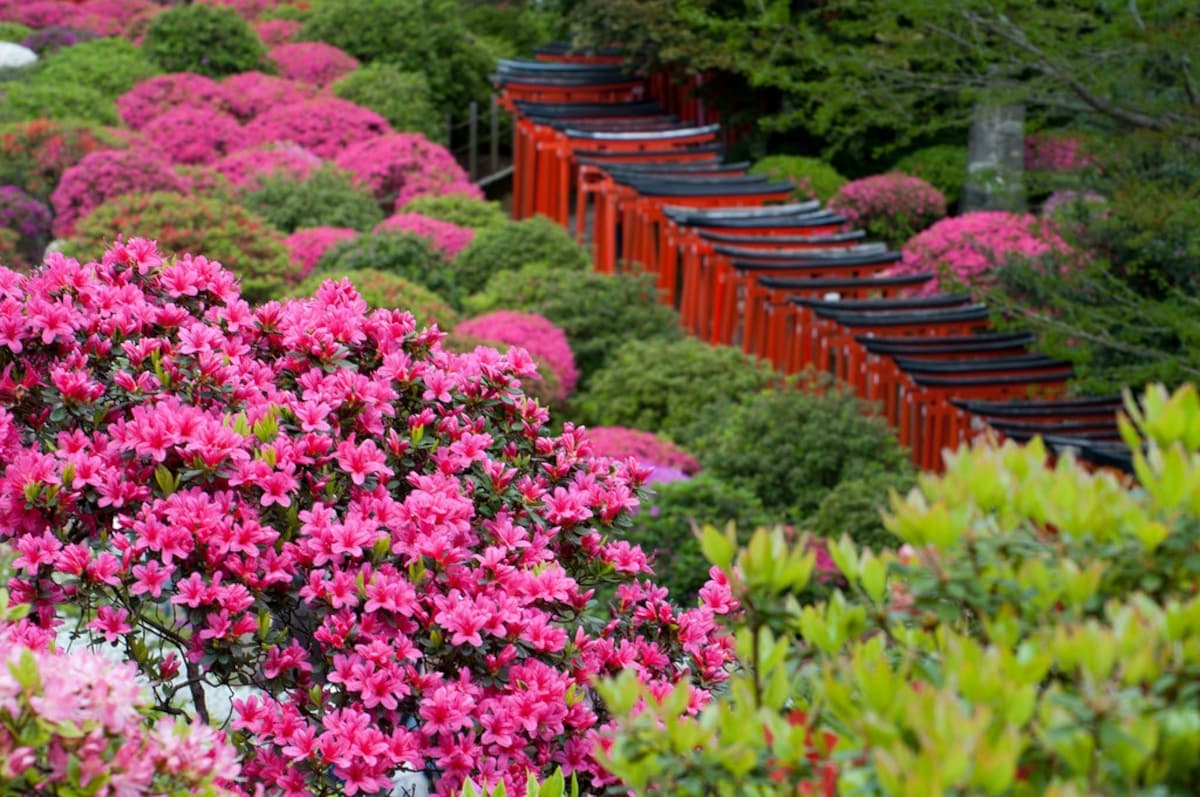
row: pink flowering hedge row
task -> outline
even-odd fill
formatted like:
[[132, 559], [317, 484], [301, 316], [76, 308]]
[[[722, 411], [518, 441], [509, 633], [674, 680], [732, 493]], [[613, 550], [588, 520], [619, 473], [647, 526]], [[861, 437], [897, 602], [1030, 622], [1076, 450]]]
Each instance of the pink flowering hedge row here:
[[945, 280], [967, 287], [984, 287], [991, 283], [990, 274], [1014, 257], [1028, 261], [1050, 257], [1067, 258], [1075, 257], [1072, 249], [1056, 232], [1053, 224], [1030, 214], [1017, 214], [1001, 211], [980, 211], [942, 220], [913, 238], [904, 246], [902, 260], [890, 273], [897, 274], [932, 272], [939, 276], [921, 289], [921, 293], [929, 295], [946, 288], [938, 286]]
[[[253, 308], [241, 298], [234, 275], [198, 254], [165, 261], [151, 242], [136, 238], [110, 248], [99, 262], [82, 263], [54, 254], [32, 275], [0, 271], [0, 533], [19, 555], [9, 587], [15, 603], [33, 610], [17, 627], [23, 638], [46, 637], [58, 624], [129, 651], [157, 639], [137, 663], [162, 703], [177, 675], [250, 688], [233, 706], [244, 780], [279, 793], [379, 793], [401, 768], [430, 769], [440, 794], [450, 793], [467, 777], [517, 788], [529, 774], [565, 767], [593, 790], [610, 782], [591, 755], [610, 718], [590, 689], [595, 677], [631, 670], [656, 694], [665, 695], [680, 678], [695, 682], [697, 703], [725, 674], [733, 643], [716, 630], [715, 615], [731, 605], [727, 587], [714, 583], [695, 609], [677, 609], [648, 580], [643, 552], [620, 539], [649, 471], [634, 460], [597, 459], [585, 432], [568, 423], [557, 437], [544, 432], [548, 414], [515, 387], [533, 368], [524, 349], [447, 353], [436, 331], [418, 329], [407, 312], [368, 309], [348, 283], [326, 282], [313, 298]], [[600, 625], [582, 621], [594, 588], [616, 586]], [[205, 718], [205, 702], [194, 694], [189, 712]]]
[[119, 663], [89, 650], [58, 654], [47, 649], [50, 635], [34, 627], [0, 624], [0, 791], [6, 794], [37, 795], [98, 794], [126, 795], [167, 794], [230, 796], [240, 768], [235, 751], [221, 734], [205, 724], [178, 722], [166, 716], [154, 721], [148, 716], [151, 706], [132, 663]]

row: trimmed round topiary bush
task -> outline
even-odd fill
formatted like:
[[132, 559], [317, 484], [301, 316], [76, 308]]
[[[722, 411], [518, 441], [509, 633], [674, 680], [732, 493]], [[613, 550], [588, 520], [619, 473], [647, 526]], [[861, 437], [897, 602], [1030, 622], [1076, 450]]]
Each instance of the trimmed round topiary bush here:
[[579, 385], [581, 390], [610, 355], [621, 350], [628, 342], [655, 339], [678, 339], [682, 336], [677, 312], [656, 300], [656, 291], [652, 278], [642, 275], [607, 275], [588, 270], [570, 270], [534, 264], [517, 271], [500, 271], [489, 280], [484, 290], [468, 299], [463, 305], [472, 316], [503, 308], [542, 314], [566, 333], [580, 373]]
[[673, 600], [689, 605], [695, 603], [699, 592], [709, 578], [709, 567], [694, 531], [709, 525], [721, 528], [731, 522], [736, 524], [740, 542], [745, 543], [754, 529], [769, 525], [774, 520], [751, 490], [734, 486], [703, 472], [695, 477], [656, 484], [653, 495], [640, 507], [631, 527], [623, 532], [623, 537], [646, 552], [654, 572], [655, 583], [668, 589]]
[[433, 105], [428, 80], [422, 72], [405, 72], [390, 64], [377, 62], [363, 66], [334, 83], [332, 89], [336, 96], [374, 110], [386, 119], [396, 131], [419, 133], [434, 142], [442, 143], [446, 137], [445, 118]]
[[664, 467], [677, 469], [685, 475], [694, 475], [699, 469], [699, 463], [689, 453], [670, 441], [651, 432], [619, 426], [597, 426], [588, 428], [588, 435], [598, 455], [622, 459], [633, 457], [647, 467]]
[[281, 237], [265, 221], [232, 202], [160, 192], [124, 194], [101, 205], [80, 222], [65, 247], [65, 251], [78, 258], [93, 257], [118, 235], [143, 237], [156, 241], [163, 251], [174, 254], [203, 250], [239, 277], [246, 299], [257, 302], [281, 297], [288, 286], [299, 280], [299, 269], [294, 266]]
[[946, 199], [937, 189], [922, 179], [896, 172], [851, 181], [843, 185], [828, 202], [828, 207], [846, 218], [852, 226], [866, 230], [870, 236], [885, 241], [891, 248], [899, 248], [915, 234], [925, 229], [946, 215]]
[[954, 209], [960, 201], [966, 179], [968, 155], [966, 147], [953, 145], [938, 145], [915, 151], [903, 157], [892, 166], [891, 171], [899, 172], [923, 179], [937, 188], [945, 197], [948, 209]]
[[490, 87], [488, 77], [495, 61], [473, 38], [463, 25], [459, 4], [450, 0], [340, 0], [317, 4], [304, 23], [302, 38], [335, 45], [365, 63], [380, 61], [396, 65], [400, 70], [424, 73], [428, 79], [434, 105], [440, 113], [465, 114], [471, 101], [486, 102]]
[[454, 328], [455, 334], [522, 347], [532, 355], [544, 361], [553, 372], [561, 388], [561, 395], [555, 396], [554, 400], [559, 403], [572, 396], [579, 378], [573, 355], [564, 332], [543, 316], [533, 313], [506, 311], [496, 311], [464, 321]]
[[750, 173], [768, 175], [775, 180], [788, 180], [796, 184], [796, 196], [801, 199], [818, 199], [823, 202], [828, 201], [847, 180], [830, 165], [816, 158], [787, 155], [777, 155], [762, 158], [751, 167]]
[[223, 80], [220, 85], [226, 94], [231, 112], [242, 122], [248, 122], [266, 111], [303, 102], [314, 97], [319, 90], [314, 86], [254, 71], [233, 75]]
[[[663, 695], [683, 680], [707, 692], [726, 679], [735, 642], [717, 630], [714, 612], [729, 609], [717, 593], [689, 611], [677, 608], [651, 583], [643, 553], [618, 537], [637, 502], [646, 471], [593, 456], [585, 432], [569, 425], [556, 437], [543, 431], [548, 413], [520, 394], [519, 380], [533, 374], [525, 352], [453, 354], [402, 310], [371, 311], [347, 283], [326, 282], [312, 299], [248, 308], [230, 274], [200, 255], [165, 260], [149, 241], [137, 239], [112, 247], [98, 263], [79, 264], [57, 256], [32, 277], [0, 276], [8, 345], [0, 347], [0, 374], [14, 363], [25, 389], [2, 393], [0, 507], [15, 548], [26, 552], [9, 583], [16, 605], [34, 607], [20, 630], [49, 636], [60, 622], [64, 633], [114, 642], [113, 654], [134, 659], [162, 706], [205, 718], [213, 708], [204, 689], [173, 688], [163, 666], [237, 695], [228, 718], [242, 757], [243, 781], [273, 791], [390, 793], [392, 776], [412, 769], [429, 771], [441, 794], [454, 794], [468, 774], [503, 783], [511, 791], [569, 761], [583, 793], [597, 793], [607, 781], [593, 751], [612, 722], [592, 684], [623, 671]], [[72, 306], [51, 329], [42, 321], [47, 305]], [[615, 590], [608, 606], [591, 601], [598, 586]], [[97, 345], [117, 334], [121, 345]]]
[[243, 136], [242, 129], [233, 116], [215, 109], [183, 106], [169, 111], [154, 119], [143, 128], [142, 132], [146, 140], [175, 163], [187, 165], [203, 165], [212, 164], [230, 152], [240, 148]]
[[4, 185], [0, 187], [0, 228], [12, 231], [17, 237], [14, 254], [6, 264], [13, 267], [29, 268], [39, 263], [51, 236], [52, 217], [50, 209], [45, 203], [16, 186]]
[[100, 93], [110, 102], [146, 79], [158, 73], [159, 69], [147, 59], [142, 50], [124, 39], [106, 38], [87, 41], [57, 52], [40, 62], [32, 78], [32, 82], [52, 86], [70, 85], [85, 86]]
[[223, 86], [207, 76], [190, 73], [172, 73], [152, 77], [139, 83], [116, 99], [116, 106], [122, 120], [132, 129], [139, 130], [166, 113], [180, 107], [226, 110], [230, 107], [231, 100]]
[[0, 125], [0, 184], [13, 184], [40, 198], [48, 199], [56, 188], [64, 172], [93, 151], [127, 148], [134, 139], [127, 131], [73, 121], [39, 119], [34, 121]]
[[377, 225], [373, 232], [410, 232], [427, 239], [432, 246], [451, 259], [457, 257], [471, 242], [475, 236], [475, 232], [468, 228], [415, 213], [400, 213], [389, 217]]
[[360, 65], [356, 59], [338, 48], [323, 42], [298, 42], [276, 45], [268, 51], [268, 59], [273, 63], [284, 78], [324, 88], [353, 72]]
[[148, 58], [167, 72], [190, 72], [213, 77], [219, 77], [261, 68], [266, 58], [266, 47], [247, 22], [230, 9], [193, 4], [173, 7], [155, 17], [148, 27], [143, 42], [143, 48]]
[[[371, 142], [393, 137], [387, 135], [391, 130], [385, 119], [372, 111], [336, 98], [323, 97], [267, 109], [248, 123], [244, 129], [246, 146], [256, 146], [274, 143], [291, 143], [301, 146], [326, 159], [338, 158], [338, 165], [358, 173], [352, 166], [343, 164], [338, 156], [347, 151], [359, 150]], [[382, 170], [390, 169], [388, 163], [376, 163], [374, 168]], [[355, 162], [359, 169], [368, 169], [365, 163]]]
[[501, 207], [499, 203], [480, 198], [459, 193], [433, 196], [421, 196], [410, 200], [398, 208], [399, 213], [417, 213], [478, 231], [488, 227], [503, 225], [510, 220]]
[[714, 346], [692, 338], [677, 340], [634, 340], [618, 349], [591, 378], [585, 391], [576, 399], [577, 417], [584, 424], [626, 426], [658, 433], [688, 448], [703, 430], [696, 427], [697, 413], [708, 407], [732, 405], [751, 399], [780, 375], [751, 356], [730, 346]]
[[590, 268], [590, 259], [585, 249], [577, 244], [566, 229], [542, 215], [481, 230], [472, 243], [453, 263], [463, 289], [472, 292], [482, 289], [493, 275], [502, 271], [516, 271], [530, 264], [540, 263], [567, 270], [582, 270]]
[[279, 172], [258, 177], [242, 186], [241, 201], [251, 211], [257, 213], [282, 232], [291, 233], [299, 229], [311, 227], [343, 227], [361, 231], [368, 231], [382, 219], [383, 215], [371, 194], [353, 182], [349, 174], [328, 163], [305, 176], [301, 177]]
[[85, 85], [74, 83], [45, 82], [38, 80], [7, 81], [0, 99], [0, 122], [15, 122], [50, 119], [93, 123], [99, 125], [115, 125], [120, 123], [111, 98]]
[[467, 175], [448, 150], [419, 134], [407, 133], [395, 133], [371, 138], [364, 138], [344, 148], [335, 158], [337, 165], [352, 172], [358, 181], [369, 187], [385, 212], [390, 213], [417, 197], [428, 195], [459, 194], [482, 198], [482, 191], [468, 179]]
[[363, 235], [334, 246], [321, 257], [315, 273], [369, 268], [403, 277], [433, 291], [453, 306], [458, 306], [461, 293], [443, 255], [428, 244], [426, 239], [411, 233], [386, 232]]
[[65, 172], [52, 197], [52, 204], [55, 212], [54, 231], [56, 236], [65, 237], [71, 235], [77, 222], [106, 201], [128, 194], [145, 194], [164, 191], [183, 193], [184, 185], [169, 163], [145, 151], [123, 150], [99, 150], [89, 154]]
[[458, 315], [447, 302], [425, 287], [392, 273], [367, 268], [327, 271], [310, 275], [291, 292], [294, 297], [312, 297], [326, 280], [348, 280], [370, 308], [394, 309], [412, 313], [417, 322], [423, 326], [435, 324], [442, 330], [451, 330], [458, 321]]
[[348, 228], [317, 227], [297, 230], [284, 239], [284, 245], [289, 249], [293, 262], [300, 267], [300, 275], [305, 278], [315, 269], [321, 257], [336, 244], [353, 239], [359, 234], [356, 230]]
[[268, 144], [260, 147], [241, 149], [226, 156], [215, 163], [214, 168], [221, 173], [236, 187], [241, 187], [272, 175], [284, 175], [294, 179], [303, 179], [321, 167], [323, 160], [305, 148], [292, 144]]
[[938, 277], [919, 291], [927, 296], [946, 288], [941, 285], [946, 281], [955, 286], [982, 288], [992, 284], [992, 272], [1014, 259], [1029, 261], [1049, 257], [1071, 257], [1074, 251], [1057, 233], [1052, 223], [1031, 214], [1016, 214], [1004, 211], [977, 211], [942, 220], [912, 239], [904, 246], [902, 260], [888, 273], [895, 274], [934, 272]]
[[829, 386], [814, 392], [797, 389], [769, 390], [721, 406], [713, 404], [703, 409], [694, 428], [698, 431], [691, 446], [704, 468], [722, 481], [753, 491], [768, 512], [793, 524], [802, 524], [818, 511], [828, 494], [844, 481], [872, 478], [879, 474], [897, 474], [911, 479], [912, 465], [906, 452], [897, 444], [894, 434], [880, 418], [867, 415], [858, 397], [844, 390]]

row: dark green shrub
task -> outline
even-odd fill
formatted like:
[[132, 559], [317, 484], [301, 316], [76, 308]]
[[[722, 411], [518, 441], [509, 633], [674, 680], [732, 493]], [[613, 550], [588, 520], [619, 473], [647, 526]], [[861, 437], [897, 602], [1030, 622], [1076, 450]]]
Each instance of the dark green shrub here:
[[302, 35], [303, 39], [323, 41], [338, 47], [364, 62], [382, 61], [394, 64], [402, 71], [423, 72], [428, 78], [434, 104], [439, 112], [465, 115], [470, 101], [486, 101], [490, 89], [488, 76], [495, 62], [472, 38], [462, 23], [458, 4], [450, 0], [324, 0], [315, 6], [306, 21]]
[[461, 194], [449, 194], [447, 195], [428, 195], [415, 198], [396, 211], [400, 213], [416, 213], [479, 231], [486, 228], [505, 224], [509, 219], [498, 203], [479, 199]]
[[156, 239], [161, 250], [173, 254], [192, 253], [219, 262], [240, 277], [244, 298], [256, 302], [280, 297], [297, 271], [279, 235], [265, 221], [236, 204], [202, 197], [160, 192], [149, 194], [127, 194], [104, 203], [78, 223], [64, 250], [72, 256], [98, 258], [118, 235]]
[[85, 85], [74, 83], [46, 83], [36, 80], [25, 80], [6, 83], [0, 100], [0, 122], [12, 122], [39, 119], [69, 120], [87, 122], [103, 125], [118, 125], [120, 121], [112, 99]]
[[466, 26], [472, 33], [482, 38], [489, 49], [501, 58], [519, 58], [532, 56], [534, 48], [555, 37], [555, 25], [560, 16], [546, 10], [540, 5], [510, 2], [506, 3], [480, 2], [469, 4], [463, 15]]
[[801, 199], [818, 199], [823, 202], [828, 201], [841, 186], [846, 183], [846, 179], [831, 166], [820, 159], [801, 156], [777, 155], [762, 158], [751, 167], [750, 172], [754, 174], [767, 174], [774, 180], [789, 180], [796, 185], [796, 196]]
[[318, 276], [326, 272], [371, 269], [401, 277], [428, 288], [453, 306], [457, 306], [461, 292], [443, 256], [429, 244], [426, 239], [411, 233], [385, 232], [365, 235], [337, 244], [323, 255], [314, 274]]
[[298, 297], [311, 296], [325, 280], [349, 279], [370, 308], [402, 309], [411, 312], [421, 327], [436, 323], [440, 329], [449, 330], [457, 323], [458, 317], [452, 308], [441, 298], [428, 289], [400, 276], [371, 268], [327, 270], [311, 275], [292, 291], [292, 295]]
[[558, 269], [583, 270], [589, 268], [590, 260], [586, 251], [576, 243], [568, 231], [544, 216], [536, 216], [522, 221], [489, 227], [479, 231], [473, 241], [455, 260], [453, 266], [464, 289], [471, 293], [482, 289], [492, 275], [502, 271], [516, 271], [529, 264], [542, 263]]
[[735, 404], [753, 397], [779, 374], [734, 347], [709, 345], [692, 337], [678, 340], [633, 340], [620, 347], [592, 377], [585, 392], [576, 398], [579, 422], [596, 426], [625, 426], [658, 433], [686, 447], [701, 430], [695, 427], [698, 412], [707, 407]]
[[566, 333], [580, 373], [578, 389], [582, 389], [610, 355], [631, 341], [682, 338], [677, 312], [657, 302], [653, 280], [646, 276], [621, 275], [611, 276], [589, 270], [577, 271], [534, 264], [517, 271], [500, 271], [491, 278], [483, 291], [464, 302], [470, 316], [501, 309], [522, 310], [542, 314]]
[[383, 116], [397, 131], [418, 132], [433, 141], [444, 143], [446, 132], [444, 118], [433, 106], [428, 79], [422, 72], [402, 71], [394, 65], [378, 62], [363, 66], [333, 84], [333, 92], [338, 97], [371, 109]]
[[16, 43], [21, 43], [28, 36], [34, 32], [32, 28], [17, 23], [9, 22], [0, 22], [0, 41]]
[[865, 546], [876, 550], [896, 547], [900, 542], [883, 524], [881, 512], [888, 508], [889, 490], [894, 490], [903, 495], [916, 483], [909, 468], [892, 471], [878, 471], [859, 478], [846, 479], [838, 483], [821, 501], [815, 513], [803, 524], [807, 530], [821, 537], [836, 540], [847, 534], [859, 546]]
[[909, 474], [911, 463], [882, 419], [865, 415], [860, 400], [846, 391], [829, 387], [812, 393], [797, 389], [770, 390], [723, 407], [710, 407], [702, 412], [697, 425], [701, 432], [691, 446], [703, 466], [718, 477], [754, 492], [768, 511], [785, 517], [798, 525], [817, 512], [828, 493], [844, 481], [871, 478], [888, 473]]
[[897, 171], [926, 180], [943, 193], [946, 199], [947, 206], [951, 210], [957, 206], [961, 198], [967, 170], [967, 147], [951, 145], [939, 145], [918, 150], [903, 157], [891, 167], [891, 171]]
[[692, 605], [698, 591], [708, 579], [709, 565], [692, 530], [708, 524], [723, 528], [727, 522], [735, 522], [740, 537], [747, 539], [754, 528], [771, 524], [772, 520], [755, 495], [747, 489], [730, 485], [705, 472], [690, 479], [652, 485], [655, 495], [643, 501], [631, 527], [622, 536], [641, 547], [651, 559], [655, 585], [667, 587], [675, 601], [681, 605]]
[[80, 43], [60, 50], [38, 64], [30, 82], [45, 86], [84, 86], [104, 96], [110, 102], [140, 82], [160, 72], [135, 45], [123, 39], [105, 38]]
[[255, 70], [267, 71], [266, 47], [250, 25], [229, 8], [204, 5], [187, 5], [172, 8], [157, 16], [149, 26], [143, 44], [147, 56], [164, 70], [170, 72], [191, 72], [213, 77], [217, 77]]
[[247, 185], [242, 194], [242, 203], [251, 211], [259, 214], [279, 230], [290, 233], [302, 228], [319, 227], [346, 227], [361, 231], [368, 231], [384, 217], [372, 193], [353, 182], [349, 173], [330, 165], [325, 165], [305, 177], [301, 177], [280, 171], [266, 175]]

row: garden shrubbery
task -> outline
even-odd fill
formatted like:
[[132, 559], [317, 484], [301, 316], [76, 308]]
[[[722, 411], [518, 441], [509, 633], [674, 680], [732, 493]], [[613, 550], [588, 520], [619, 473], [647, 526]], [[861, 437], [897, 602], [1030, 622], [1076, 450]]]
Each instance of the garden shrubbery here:
[[115, 125], [119, 123], [119, 118], [110, 98], [85, 85], [76, 83], [51, 83], [31, 79], [5, 82], [3, 95], [0, 99], [0, 122], [12, 122], [47, 119], [91, 123], [97, 125]]
[[731, 411], [730, 406], [750, 399], [781, 375], [734, 347], [716, 346], [691, 338], [678, 340], [631, 340], [613, 352], [602, 367], [594, 373], [576, 403], [580, 420], [585, 424], [626, 426], [659, 433], [687, 448], [704, 430], [697, 425], [698, 414], [705, 408], [716, 406], [723, 413]]
[[888, 173], [852, 181], [841, 186], [828, 202], [828, 207], [846, 218], [854, 228], [865, 230], [870, 237], [884, 241], [892, 248], [902, 247], [911, 237], [946, 216], [946, 198], [935, 188], [926, 181], [900, 173]]
[[395, 133], [388, 135], [365, 136], [336, 153], [335, 161], [338, 166], [353, 173], [359, 182], [370, 188], [382, 208], [388, 213], [420, 196], [444, 194], [461, 194], [482, 199], [482, 191], [470, 181], [464, 170], [444, 147], [431, 142], [419, 134]]
[[131, 136], [125, 131], [77, 122], [41, 119], [0, 126], [0, 184], [15, 185], [45, 200], [51, 196], [64, 172], [92, 152], [104, 149], [119, 149], [129, 145]]
[[371, 310], [379, 308], [401, 310], [411, 312], [421, 326], [436, 324], [443, 330], [453, 329], [458, 320], [458, 315], [445, 300], [421, 285], [391, 273], [369, 268], [324, 271], [310, 276], [292, 291], [294, 297], [312, 297], [326, 280], [348, 280]]
[[454, 328], [455, 335], [522, 347], [531, 355], [544, 361], [553, 374], [560, 387], [560, 393], [550, 398], [558, 405], [571, 396], [578, 380], [578, 373], [570, 347], [564, 332], [542, 316], [536, 314], [507, 311], [498, 311], [464, 321]]
[[218, 77], [260, 69], [265, 62], [267, 51], [262, 41], [246, 21], [228, 8], [194, 4], [174, 7], [155, 17], [146, 30], [143, 47], [148, 58], [166, 72], [189, 72], [212, 77]]
[[505, 308], [542, 314], [567, 334], [580, 374], [580, 389], [584, 388], [592, 376], [611, 355], [615, 355], [631, 342], [658, 339], [676, 340], [682, 337], [677, 312], [658, 303], [652, 278], [627, 275], [610, 276], [587, 270], [570, 270], [536, 263], [516, 271], [498, 271], [488, 282], [484, 289], [467, 300], [463, 307], [473, 315]]
[[480, 231], [474, 240], [454, 263], [454, 268], [464, 289], [473, 293], [483, 288], [494, 274], [503, 271], [516, 271], [529, 264], [543, 263], [555, 268], [581, 270], [590, 268], [590, 258], [585, 250], [576, 243], [568, 231], [545, 216], [537, 216], [517, 222], [492, 226]]
[[72, 234], [76, 224], [104, 202], [133, 194], [146, 194], [165, 191], [183, 192], [184, 183], [168, 163], [146, 152], [131, 150], [96, 150], [65, 171], [51, 199], [55, 213], [54, 232], [61, 237]]
[[248, 300], [263, 301], [281, 296], [284, 288], [298, 279], [300, 270], [293, 265], [280, 235], [264, 220], [236, 204], [198, 197], [185, 197], [179, 193], [126, 193], [109, 200], [94, 210], [78, 223], [65, 248], [71, 255], [85, 260], [98, 256], [117, 235], [142, 235], [157, 242], [164, 252], [179, 254], [195, 251], [207, 251], [209, 258], [227, 268], [240, 279], [243, 293]]
[[321, 257], [316, 272], [372, 269], [404, 278], [431, 290], [456, 307], [461, 297], [460, 289], [443, 255], [431, 246], [425, 238], [412, 233], [384, 232], [360, 235], [353, 239], [336, 244]]
[[460, 193], [419, 196], [410, 200], [397, 208], [402, 213], [417, 213], [478, 231], [488, 227], [505, 225], [510, 220], [498, 203]]
[[945, 198], [948, 209], [953, 211], [960, 201], [967, 174], [967, 150], [965, 146], [945, 145], [938, 145], [917, 150], [903, 157], [894, 164], [890, 171], [899, 172], [923, 179], [941, 191]]
[[475, 232], [468, 228], [417, 213], [402, 213], [395, 214], [380, 222], [375, 228], [374, 232], [410, 232], [424, 238], [436, 249], [450, 259], [456, 258], [463, 250], [467, 248], [475, 236]]
[[279, 172], [262, 176], [242, 186], [241, 202], [249, 210], [259, 215], [284, 233], [291, 233], [303, 228], [316, 227], [345, 227], [360, 231], [368, 231], [381, 220], [383, 215], [370, 193], [354, 183], [349, 174], [330, 165], [325, 165], [302, 177]]
[[84, 86], [102, 95], [111, 107], [112, 101], [142, 81], [156, 74], [158, 70], [146, 57], [141, 49], [123, 39], [105, 38], [81, 43], [48, 56], [38, 65], [30, 81], [34, 84], [53, 87]]
[[401, 70], [392, 64], [376, 62], [364, 66], [350, 73], [333, 84], [333, 91], [338, 97], [371, 109], [383, 116], [396, 131], [420, 133], [433, 142], [442, 142], [446, 136], [444, 116], [437, 111], [432, 102], [428, 80], [422, 72]]
[[772, 180], [787, 180], [796, 184], [796, 196], [801, 199], [818, 199], [823, 202], [828, 201], [847, 180], [827, 163], [816, 158], [787, 155], [775, 155], [759, 159], [750, 169], [751, 173], [769, 175]]

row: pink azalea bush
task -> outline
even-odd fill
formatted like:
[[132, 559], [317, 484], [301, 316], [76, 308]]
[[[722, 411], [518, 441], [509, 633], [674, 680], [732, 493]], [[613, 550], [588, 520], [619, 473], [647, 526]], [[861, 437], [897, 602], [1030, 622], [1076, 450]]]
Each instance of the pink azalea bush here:
[[477, 199], [483, 199], [482, 191], [470, 181], [448, 150], [416, 133], [396, 133], [362, 140], [348, 147], [335, 158], [337, 165], [354, 173], [358, 180], [369, 187], [386, 211], [390, 212], [417, 197], [460, 194]]
[[300, 278], [308, 277], [326, 251], [338, 243], [353, 239], [358, 233], [353, 228], [317, 227], [298, 230], [285, 238], [284, 243], [290, 252], [294, 263], [301, 267]]
[[851, 181], [840, 187], [827, 204], [829, 208], [844, 216], [853, 227], [865, 229], [870, 236], [884, 240], [893, 246], [900, 246], [911, 237], [945, 216], [947, 211], [945, 196], [932, 185], [922, 179], [896, 172]]
[[338, 98], [324, 97], [268, 109], [246, 125], [245, 134], [247, 145], [289, 142], [306, 148], [322, 158], [334, 158], [347, 149], [367, 143], [391, 132], [391, 128], [383, 117], [370, 110]]
[[4, 6], [3, 19], [33, 28], [41, 28], [67, 24], [68, 15], [74, 10], [71, 5], [53, 0], [18, 0]]
[[196, 196], [223, 199], [231, 198], [235, 192], [231, 183], [221, 172], [210, 166], [195, 166], [177, 165], [174, 170], [183, 183], [182, 193], [188, 196]]
[[116, 100], [117, 110], [125, 124], [135, 130], [140, 130], [165, 113], [179, 107], [226, 110], [230, 105], [230, 99], [224, 87], [206, 76], [190, 73], [172, 73], [153, 77], [139, 83]]
[[588, 433], [597, 454], [618, 459], [633, 457], [647, 467], [663, 467], [676, 468], [688, 475], [693, 475], [701, 469], [696, 459], [674, 443], [650, 432], [619, 426], [598, 426], [589, 429]]
[[154, 14], [161, 13], [164, 9], [149, 0], [86, 0], [68, 14], [67, 23], [73, 26], [90, 30], [103, 36], [122, 36], [127, 34], [136, 21]]
[[282, 77], [324, 88], [358, 68], [359, 63], [355, 58], [337, 47], [321, 42], [296, 42], [276, 45], [269, 50], [268, 57], [278, 68]]
[[232, 75], [223, 80], [221, 85], [229, 99], [230, 109], [234, 115], [244, 122], [255, 118], [264, 112], [272, 108], [300, 103], [312, 98], [317, 91], [316, 87], [255, 71]]
[[137, 667], [85, 650], [65, 654], [49, 652], [45, 645], [51, 635], [35, 627], [0, 627], [0, 791], [6, 794], [37, 795], [76, 794], [138, 795], [167, 793], [233, 795], [224, 785], [237, 777], [240, 767], [235, 753], [222, 734], [201, 723], [185, 724], [166, 717], [155, 721], [148, 716], [150, 705], [137, 679]]
[[497, 311], [461, 322], [453, 331], [457, 335], [522, 347], [532, 355], [541, 359], [553, 370], [561, 386], [560, 402], [573, 394], [579, 375], [572, 352], [564, 332], [543, 316], [533, 313], [506, 311]]
[[294, 41], [301, 31], [303, 27], [301, 23], [293, 20], [278, 19], [259, 22], [254, 24], [254, 30], [268, 47], [289, 43]]
[[236, 187], [242, 186], [256, 178], [280, 171], [299, 178], [303, 178], [318, 168], [322, 163], [321, 159], [308, 150], [295, 145], [285, 144], [238, 150], [217, 161], [213, 166]]
[[[681, 611], [648, 581], [645, 554], [621, 539], [648, 471], [635, 462], [596, 458], [585, 431], [567, 423], [558, 437], [546, 434], [547, 413], [515, 387], [533, 368], [525, 350], [447, 353], [436, 330], [419, 330], [407, 312], [368, 309], [347, 281], [324, 283], [313, 298], [249, 307], [231, 274], [200, 255], [164, 260], [151, 241], [134, 239], [113, 246], [99, 262], [82, 264], [53, 253], [30, 277], [0, 270], [0, 536], [19, 554], [9, 586], [15, 604], [31, 608], [19, 632], [46, 635], [57, 625], [131, 649], [153, 640], [138, 667], [162, 700], [174, 675], [242, 686], [250, 693], [233, 701], [232, 729], [240, 733], [244, 783], [287, 794], [379, 794], [403, 767], [432, 770], [439, 794], [451, 794], [467, 777], [513, 788], [560, 765], [593, 791], [610, 782], [592, 757], [598, 737], [612, 726], [591, 684], [626, 669], [663, 696], [682, 678], [700, 687], [688, 710], [697, 710], [732, 660], [732, 641], [716, 628], [715, 615], [729, 609], [729, 590], [714, 582], [696, 607]], [[588, 606], [596, 585], [617, 583], [609, 606]], [[206, 715], [203, 691], [191, 694], [189, 713]]]
[[471, 243], [475, 235], [474, 230], [417, 213], [398, 213], [382, 221], [374, 228], [373, 232], [411, 232], [427, 239], [434, 248], [442, 252], [449, 258], [454, 258]]
[[1073, 257], [1073, 250], [1056, 232], [1053, 225], [1030, 214], [1016, 214], [1004, 211], [979, 211], [943, 220], [913, 238], [903, 249], [901, 262], [888, 273], [895, 274], [909, 274], [932, 271], [937, 277], [920, 290], [922, 295], [931, 295], [940, 289], [938, 283], [948, 277], [955, 283], [969, 287], [990, 285], [990, 273], [1013, 258], [1031, 260], [1054, 256]]
[[59, 238], [69, 236], [74, 230], [76, 223], [107, 200], [130, 193], [148, 193], [160, 191], [183, 192], [184, 184], [168, 162], [144, 150], [98, 150], [87, 155], [75, 165], [65, 171], [51, 198], [52, 205], [55, 212], [54, 232]]
[[1086, 152], [1080, 138], [1066, 134], [1043, 133], [1024, 137], [1024, 154], [1025, 168], [1029, 170], [1057, 173], [1072, 172], [1095, 165], [1098, 159]]
[[241, 127], [232, 115], [209, 108], [184, 107], [176, 108], [156, 118], [143, 128], [144, 137], [175, 163], [191, 165], [205, 165], [213, 163], [231, 151], [238, 149], [243, 136]]

